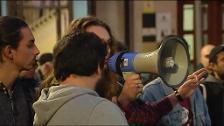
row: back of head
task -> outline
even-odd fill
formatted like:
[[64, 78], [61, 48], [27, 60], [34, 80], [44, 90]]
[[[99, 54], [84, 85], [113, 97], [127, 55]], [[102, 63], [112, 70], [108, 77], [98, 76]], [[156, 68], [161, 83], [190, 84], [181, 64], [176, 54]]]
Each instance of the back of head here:
[[54, 65], [54, 72], [56, 79], [62, 81], [64, 80], [72, 74], [78, 75], [81, 76], [90, 76], [94, 74], [97, 70], [99, 66], [103, 69], [104, 63], [104, 59], [106, 55], [106, 45], [102, 43], [100, 38], [98, 38], [95, 34], [91, 33], [83, 32], [73, 32], [63, 37], [62, 39], [56, 47], [59, 46], [63, 45], [63, 47], [60, 47], [60, 50], [57, 50], [54, 54], [55, 58]]
[[[11, 47], [16, 49], [18, 47], [19, 43], [19, 42], [22, 38], [21, 33], [21, 28], [28, 27], [28, 24], [27, 26], [26, 22], [19, 18], [10, 16], [3, 16], [1, 17], [0, 18], [0, 52], [2, 52], [2, 50], [6, 45], [10, 45]], [[0, 60], [2, 63], [2, 57], [0, 54]]]
[[38, 61], [40, 65], [42, 65], [46, 63], [47, 62], [52, 62], [53, 60], [53, 54], [51, 53], [44, 53], [39, 57]]
[[[73, 20], [70, 24], [67, 34], [69, 34], [75, 31], [86, 31], [88, 27], [94, 26], [98, 26], [102, 27], [106, 29], [110, 36], [111, 42], [110, 40], [109, 46], [111, 49], [110, 54], [108, 55], [112, 55], [114, 51], [113, 47], [114, 41], [110, 28], [106, 23], [99, 19], [95, 17], [89, 16], [85, 17], [83, 17], [76, 20]], [[97, 84], [96, 90], [98, 94], [102, 97], [103, 97], [107, 98], [111, 100], [111, 97], [116, 95], [119, 91], [118, 89], [120, 88], [118, 84], [116, 83], [117, 81], [117, 77], [115, 77], [116, 75], [111, 72], [109, 72], [107, 68], [103, 70], [103, 77], [100, 79], [99, 84]], [[54, 55], [61, 51], [66, 44], [62, 42], [58, 42], [53, 51], [54, 53]]]

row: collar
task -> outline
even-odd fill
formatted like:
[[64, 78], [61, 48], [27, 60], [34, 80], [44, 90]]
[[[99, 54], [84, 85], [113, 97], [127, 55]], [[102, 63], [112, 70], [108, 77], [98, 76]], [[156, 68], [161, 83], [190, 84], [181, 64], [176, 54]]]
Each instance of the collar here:
[[3, 84], [4, 83], [0, 81], [0, 92], [2, 92], [7, 95], [9, 95], [13, 94], [15, 86], [15, 84], [13, 84], [11, 94], [8, 92], [7, 87]]
[[206, 79], [205, 82], [212, 82], [220, 84], [223, 84], [224, 82], [223, 80], [219, 80], [215, 78], [215, 77], [210, 74], [209, 75]]
[[3, 82], [0, 81], [0, 92], [3, 92], [4, 94], [8, 94], [8, 91], [6, 87], [3, 83]]

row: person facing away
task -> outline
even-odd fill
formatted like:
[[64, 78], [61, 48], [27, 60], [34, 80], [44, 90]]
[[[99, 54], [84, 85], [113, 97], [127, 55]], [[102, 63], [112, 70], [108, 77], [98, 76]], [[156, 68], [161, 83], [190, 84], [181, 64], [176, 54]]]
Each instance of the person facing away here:
[[[123, 110], [128, 121], [129, 125], [154, 125], [161, 117], [163, 115], [167, 113], [172, 109], [172, 105], [176, 105], [177, 99], [174, 93], [155, 104], [147, 103], [137, 100], [136, 97], [142, 90], [143, 85], [139, 75], [135, 74], [131, 76], [126, 79], [122, 88], [120, 92], [117, 93], [118, 88], [119, 84], [117, 82], [116, 78], [107, 68], [106, 62], [105, 63], [102, 79], [98, 82], [98, 86], [96, 88], [96, 92], [102, 97], [112, 100], [112, 96], [116, 96], [113, 101], [118, 103], [119, 107]], [[103, 43], [107, 44], [108, 55], [106, 57], [106, 61], [110, 57], [113, 52], [113, 37], [110, 30], [110, 27], [101, 20], [95, 17], [88, 16], [72, 21], [69, 28], [69, 33], [79, 30], [88, 32], [92, 32], [96, 34], [100, 38], [101, 38]], [[196, 81], [192, 78], [192, 74], [184, 85], [179, 91], [183, 98], [187, 97], [194, 92], [195, 85]], [[200, 78], [205, 72], [205, 68], [194, 73]], [[54, 80], [53, 77], [47, 80]], [[64, 46], [58, 46], [59, 48]], [[53, 84], [56, 82], [52, 83]]]
[[197, 69], [203, 68], [208, 66], [209, 62], [209, 54], [211, 51], [211, 50], [216, 46], [211, 44], [207, 44], [203, 46], [200, 51], [200, 62], [197, 66]]
[[[152, 108], [150, 104], [139, 106], [136, 107], [139, 109], [131, 109], [129, 110], [129, 102], [135, 100], [138, 93], [140, 93], [142, 89], [142, 83], [139, 75], [135, 74], [129, 77], [125, 80], [124, 85], [121, 90], [120, 88], [119, 90], [119, 85], [117, 82], [117, 76], [113, 73], [108, 70], [107, 63], [108, 58], [113, 54], [114, 50], [114, 39], [113, 37], [109, 26], [101, 20], [95, 17], [94, 17], [89, 16], [87, 17], [80, 18], [71, 22], [68, 33], [75, 31], [76, 30], [83, 30], [87, 32], [92, 32], [96, 34], [97, 36], [103, 40], [103, 43], [107, 44], [107, 48], [108, 54], [105, 59], [106, 59], [105, 66], [104, 65], [103, 75], [102, 79], [99, 80], [98, 85], [96, 88], [96, 90], [102, 98], [103, 97], [107, 98], [111, 101], [113, 96], [118, 96], [118, 100], [120, 104], [119, 103], [120, 106], [126, 114], [125, 115], [128, 120], [129, 125], [136, 124], [153, 124], [155, 119], [159, 118], [159, 116], [155, 116], [155, 118], [153, 117], [155, 113], [154, 114], [154, 110], [160, 114], [157, 115], [160, 115], [166, 112], [169, 108], [164, 105], [163, 109], [153, 109], [155, 108], [163, 108], [159, 106], [161, 105], [156, 105]], [[169, 102], [169, 99], [166, 99], [164, 103]], [[140, 114], [140, 113], [144, 112], [145, 114], [144, 115]], [[134, 106], [136, 106], [136, 104], [135, 104], [130, 103]], [[122, 106], [124, 105], [125, 107]], [[165, 112], [163, 111], [166, 110]], [[149, 119], [152, 118], [154, 119]]]
[[[107, 44], [107, 51], [108, 51], [105, 62], [105, 66], [108, 59], [112, 54], [114, 51], [113, 47], [114, 41], [111, 31], [108, 25], [102, 21], [97, 18], [91, 16], [87, 16], [87, 17], [80, 18], [71, 22], [70, 26], [68, 28], [67, 34], [68, 34], [77, 30], [81, 30], [94, 33], [101, 39], [103, 43]], [[115, 74], [113, 74], [109, 71], [108, 70], [106, 66], [103, 70], [103, 72], [102, 76], [103, 76], [98, 83], [101, 83], [96, 88], [97, 93], [102, 97], [106, 98], [110, 100], [111, 100], [112, 96], [116, 95], [117, 94], [119, 85], [116, 83], [116, 79]], [[40, 87], [41, 87], [40, 90], [44, 88], [48, 88], [52, 86], [53, 85], [57, 85], [58, 83], [55, 79], [54, 74], [51, 73], [49, 77], [46, 78], [43, 82]]]
[[62, 38], [58, 43], [60, 47], [54, 54], [54, 74], [56, 78], [61, 84], [58, 86], [53, 86], [48, 89], [44, 89], [38, 101], [33, 104], [33, 107], [35, 111], [34, 125], [128, 125], [126, 119], [124, 115], [121, 111], [118, 106], [106, 99], [99, 96], [95, 90], [98, 81], [101, 77], [103, 66], [104, 68], [105, 57], [107, 53], [106, 46], [99, 37], [92, 33], [78, 31], [73, 33], [69, 34]]
[[[148, 103], [150, 102], [145, 103], [138, 99], [136, 99], [136, 97], [142, 90], [142, 82], [139, 75], [138, 74], [134, 74], [126, 79], [120, 93], [116, 94], [111, 94], [118, 97], [117, 98], [116, 100], [119, 106], [125, 113], [125, 115], [128, 121], [129, 125], [155, 125], [156, 121], [160, 119], [162, 115], [164, 115], [173, 109], [171, 107], [177, 103], [177, 99], [175, 94], [173, 93], [169, 96], [158, 102], [154, 104]], [[112, 54], [114, 50], [113, 49], [113, 39], [109, 26], [102, 21], [94, 17], [84, 17], [73, 21], [70, 25], [69, 30], [71, 32], [75, 30], [84, 30], [88, 32], [92, 32], [94, 33], [107, 43], [109, 52]], [[183, 86], [178, 89], [179, 93], [183, 96], [181, 97], [186, 98], [193, 94], [195, 89], [198, 85], [194, 83], [198, 82], [196, 81], [191, 77], [194, 75], [190, 75], [188, 79]], [[206, 73], [204, 68], [194, 73], [199, 79], [199, 81], [202, 76], [202, 75]], [[112, 86], [117, 85], [119, 84], [115, 83], [113, 83], [107, 79], [106, 79], [105, 75], [103, 80], [99, 81], [103, 83], [107, 82], [108, 85], [112, 84]], [[103, 71], [110, 72], [107, 68]], [[109, 55], [105, 58], [107, 59], [112, 55]], [[105, 88], [103, 89], [107, 89], [109, 88]], [[107, 91], [109, 90], [105, 90], [103, 91]], [[103, 94], [105, 93], [101, 93], [99, 94]], [[110, 89], [109, 92], [111, 92]], [[104, 95], [101, 96], [104, 97]]]
[[8, 16], [2, 16], [0, 19], [0, 53], [1, 51], [0, 58], [0, 125], [32, 125], [33, 116], [31, 110], [32, 112], [32, 104], [28, 97], [25, 88], [27, 87], [18, 82], [17, 84], [16, 79], [18, 78], [21, 71], [33, 69], [36, 65], [36, 57], [39, 53], [39, 51], [35, 44], [35, 40], [33, 35], [30, 29], [26, 23], [21, 19], [16, 17]]
[[212, 126], [223, 126], [224, 124], [224, 45], [219, 45], [212, 50], [209, 55], [209, 62], [208, 69], [211, 71], [203, 84], [205, 88], [202, 91], [202, 92], [205, 97], [208, 107], [209, 113], [211, 117], [211, 120]]
[[[209, 115], [207, 106], [205, 101], [201, 93], [199, 88], [197, 88], [194, 94], [194, 95], [189, 98], [187, 98], [180, 102], [175, 105], [172, 110], [168, 114], [163, 116], [157, 124], [158, 125], [177, 126], [182, 126], [188, 125], [193, 126], [202, 126], [206, 125], [207, 126], [211, 125], [210, 117]], [[144, 90], [141, 99], [144, 101], [154, 102], [162, 99], [172, 93], [175, 90], [172, 88], [167, 86], [160, 77], [159, 77], [154, 80], [150, 82], [146, 85], [144, 86]]]
[[43, 53], [43, 55], [42, 53], [38, 59], [39, 66], [38, 66], [35, 76], [35, 78], [41, 82], [46, 78], [48, 77], [46, 76], [49, 76], [53, 68], [53, 62], [52, 64], [53, 60], [53, 54], [51, 53]]

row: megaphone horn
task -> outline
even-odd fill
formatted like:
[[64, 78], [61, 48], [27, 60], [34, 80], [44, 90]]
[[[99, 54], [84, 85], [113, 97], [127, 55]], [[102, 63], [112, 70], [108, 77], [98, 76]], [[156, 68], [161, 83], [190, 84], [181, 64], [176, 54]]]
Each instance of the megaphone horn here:
[[158, 74], [167, 85], [174, 88], [178, 86], [184, 82], [188, 74], [189, 59], [189, 55], [188, 48], [186, 41], [182, 38], [175, 36], [171, 35], [173, 36], [168, 36], [163, 39], [159, 47], [159, 48], [152, 52], [143, 53], [129, 52], [124, 52], [118, 53], [112, 56], [109, 60], [108, 65], [110, 70], [117, 73], [121, 75], [123, 71], [124, 72], [148, 73], [153, 73]]

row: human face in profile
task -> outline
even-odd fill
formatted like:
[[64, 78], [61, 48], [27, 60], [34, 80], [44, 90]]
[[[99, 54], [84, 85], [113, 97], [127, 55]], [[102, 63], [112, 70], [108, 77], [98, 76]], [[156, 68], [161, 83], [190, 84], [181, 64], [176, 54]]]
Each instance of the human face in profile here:
[[28, 27], [24, 27], [22, 28], [21, 29], [21, 40], [20, 40], [17, 48], [16, 49], [12, 49], [13, 57], [12, 59], [14, 64], [17, 66], [19, 71], [25, 70], [29, 70], [36, 66], [36, 57], [39, 53], [39, 50], [35, 44], [35, 40], [33, 35], [31, 31]]
[[215, 63], [213, 64], [213, 68], [214, 70], [212, 71], [215, 71], [215, 75], [217, 79], [224, 80], [224, 51], [223, 51], [217, 54], [217, 63]]
[[107, 43], [107, 54], [105, 58], [105, 59], [106, 64], [110, 56], [111, 49], [109, 45], [111, 44], [111, 38], [108, 32], [105, 28], [101, 26], [96, 26], [98, 25], [94, 26], [95, 25], [87, 27], [86, 31], [88, 32], [92, 32], [96, 34], [106, 45]]

